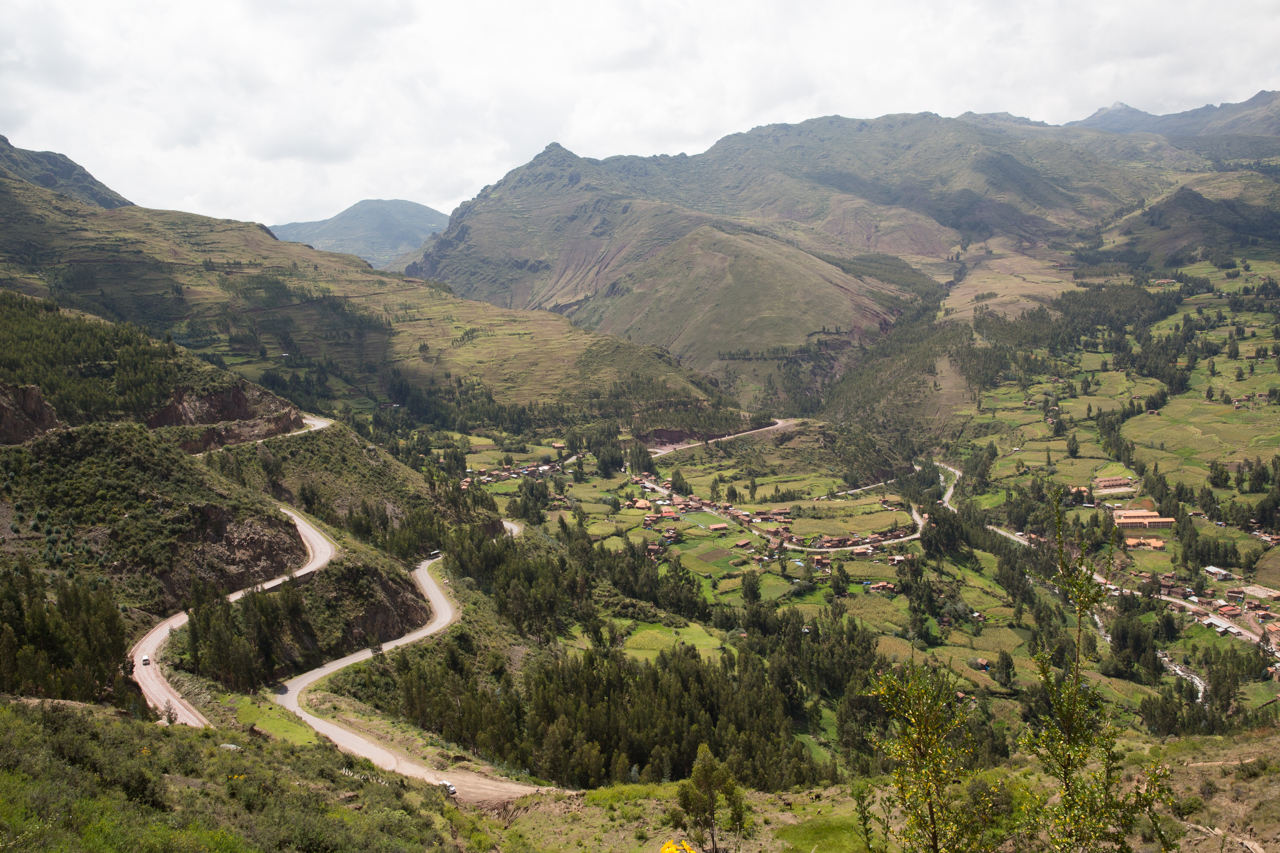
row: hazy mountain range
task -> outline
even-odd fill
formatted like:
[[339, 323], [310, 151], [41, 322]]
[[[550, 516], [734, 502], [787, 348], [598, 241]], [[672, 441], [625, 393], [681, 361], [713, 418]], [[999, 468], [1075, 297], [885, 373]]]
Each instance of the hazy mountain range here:
[[1280, 135], [1280, 92], [1261, 91], [1247, 101], [1236, 104], [1209, 105], [1189, 111], [1159, 116], [1150, 114], [1118, 102], [1110, 107], [1100, 109], [1086, 119], [1068, 123], [1068, 127], [1089, 127], [1119, 133], [1153, 133], [1171, 136], [1222, 135], [1273, 136]]

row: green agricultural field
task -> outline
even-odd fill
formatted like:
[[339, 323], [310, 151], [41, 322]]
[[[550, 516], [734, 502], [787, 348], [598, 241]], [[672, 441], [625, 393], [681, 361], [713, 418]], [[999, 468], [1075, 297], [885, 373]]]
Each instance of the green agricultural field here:
[[701, 655], [709, 660], [717, 657], [723, 644], [720, 639], [712, 635], [700, 625], [691, 624], [686, 627], [675, 629], [652, 623], [640, 623], [627, 639], [624, 647], [629, 655], [641, 660], [655, 660], [661, 651], [669, 650], [680, 644], [690, 645], [698, 649]]

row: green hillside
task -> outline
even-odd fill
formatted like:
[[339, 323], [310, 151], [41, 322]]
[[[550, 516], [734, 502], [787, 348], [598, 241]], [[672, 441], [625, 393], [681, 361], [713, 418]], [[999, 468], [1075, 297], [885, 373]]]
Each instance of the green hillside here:
[[515, 308], [549, 308], [603, 332], [661, 343], [691, 365], [727, 379], [730, 371], [715, 355], [730, 350], [802, 347], [814, 332], [836, 329], [846, 344], [875, 339], [910, 298], [893, 283], [852, 275], [823, 260], [879, 253], [908, 258], [942, 282], [956, 274], [959, 253], [975, 242], [1005, 236], [1031, 248], [1066, 239], [1113, 211], [1159, 192], [1172, 183], [1158, 166], [1167, 149], [1099, 142], [1110, 134], [1071, 130], [1065, 139], [922, 114], [887, 116], [870, 122], [832, 117], [735, 133], [698, 156], [580, 158], [556, 144], [461, 206], [444, 232], [396, 268], [446, 281], [461, 295]]
[[417, 249], [431, 235], [444, 229], [448, 223], [448, 216], [426, 206], [405, 200], [362, 200], [329, 219], [312, 222], [301, 222], [270, 226], [272, 231], [281, 240], [306, 243], [319, 250], [357, 255], [376, 267], [383, 267], [399, 256]]
[[10, 177], [33, 184], [76, 199], [87, 204], [106, 209], [128, 206], [132, 203], [98, 181], [82, 167], [62, 154], [51, 152], [38, 152], [21, 149], [12, 145], [6, 137], [0, 135], [0, 171]]
[[140, 326], [156, 337], [166, 337], [311, 409], [371, 408], [387, 402], [404, 403], [414, 388], [437, 402], [437, 421], [452, 425], [467, 402], [452, 377], [467, 377], [465, 395], [493, 405], [553, 404], [552, 420], [582, 418], [586, 401], [602, 398], [617, 381], [642, 378], [698, 405], [729, 406], [704, 379], [681, 367], [659, 347], [600, 336], [576, 327], [554, 313], [504, 310], [456, 297], [442, 284], [374, 271], [355, 256], [316, 251], [302, 244], [279, 241], [263, 226], [132, 206], [109, 210], [90, 207], [0, 174], [0, 287], [56, 300], [63, 306]]
[[[0, 692], [82, 701], [105, 701], [144, 713], [122, 672], [125, 648], [159, 618], [211, 597], [288, 574], [307, 562], [307, 548], [279, 505], [292, 505], [323, 522], [341, 550], [331, 567], [286, 589], [288, 620], [267, 598], [247, 596], [239, 612], [209, 617], [255, 636], [260, 659], [249, 669], [258, 681], [322, 662], [373, 642], [399, 636], [425, 620], [430, 612], [404, 567], [442, 545], [454, 525], [493, 525], [492, 505], [479, 491], [469, 496], [427, 456], [434, 439], [426, 433], [416, 438], [413, 470], [370, 442], [370, 424], [353, 416], [310, 433], [285, 435], [304, 425], [296, 408], [264, 389], [131, 328], [69, 315], [51, 303], [0, 292], [0, 326], [8, 343], [0, 362], [0, 503], [0, 644], [4, 647]], [[9, 429], [19, 413], [27, 415], [21, 430]]]

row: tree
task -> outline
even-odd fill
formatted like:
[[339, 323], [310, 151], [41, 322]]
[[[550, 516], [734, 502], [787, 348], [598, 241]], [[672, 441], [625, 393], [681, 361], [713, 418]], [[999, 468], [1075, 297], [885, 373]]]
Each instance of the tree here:
[[683, 476], [681, 470], [677, 468], [671, 475], [671, 491], [680, 495], [686, 495], [690, 494], [690, 488], [687, 482]]
[[741, 588], [741, 593], [744, 604], [750, 605], [758, 603], [761, 599], [760, 584], [759, 573], [753, 570], [749, 570], [743, 573]]
[[643, 472], [656, 473], [656, 466], [652, 456], [648, 449], [643, 443], [635, 441], [628, 450], [630, 473], [634, 476], [640, 476]]
[[720, 814], [727, 818], [730, 831], [740, 838], [745, 819], [746, 806], [742, 791], [727, 767], [714, 757], [708, 745], [704, 743], [699, 746], [690, 778], [680, 783], [678, 790], [678, 801], [692, 828], [690, 835], [699, 846], [714, 853], [720, 851], [718, 835]]
[[843, 596], [848, 592], [850, 578], [846, 570], [843, 562], [837, 562], [832, 576], [831, 587], [836, 595]]
[[922, 528], [920, 540], [926, 554], [930, 556], [939, 556], [955, 552], [965, 541], [965, 532], [957, 514], [942, 505], [932, 509], [927, 522]]
[[277, 457], [263, 444], [258, 444], [257, 449], [257, 459], [272, 489], [277, 487], [283, 474], [283, 462]]
[[1008, 688], [1012, 685], [1016, 672], [1013, 660], [1008, 651], [1001, 650], [995, 665], [991, 667], [990, 675], [995, 682], [1003, 687]]
[[1071, 458], [1077, 458], [1079, 455], [1079, 443], [1074, 432], [1072, 432], [1067, 439], [1066, 448], [1067, 455]]
[[[1054, 499], [1057, 536], [1057, 572], [1052, 581], [1076, 612], [1075, 641], [1061, 675], [1055, 670], [1050, 652], [1042, 649], [1034, 658], [1048, 710], [1022, 739], [1025, 747], [1039, 759], [1048, 775], [1057, 781], [1060, 791], [1037, 805], [1038, 821], [1052, 851], [1099, 850], [1130, 851], [1127, 839], [1141, 815], [1148, 815], [1164, 849], [1171, 849], [1161, 833], [1155, 804], [1169, 799], [1168, 768], [1154, 764], [1145, 770], [1145, 778], [1128, 790], [1122, 790], [1122, 756], [1115, 750], [1117, 735], [1099, 695], [1082, 676], [1083, 633], [1090, 613], [1105, 600], [1105, 590], [1095, 579], [1096, 566], [1082, 552], [1074, 560], [1069, 556], [1063, 534], [1065, 525], [1059, 491]], [[1110, 551], [1102, 574], [1109, 575], [1112, 564]]]
[[903, 850], [954, 853], [987, 849], [980, 823], [972, 819], [971, 804], [956, 802], [950, 791], [953, 781], [969, 775], [964, 770], [971, 752], [962, 740], [967, 728], [967, 716], [957, 700], [955, 675], [946, 669], [918, 664], [913, 660], [880, 676], [873, 691], [892, 721], [893, 737], [877, 738], [877, 744], [893, 763], [894, 803], [906, 818], [898, 839]]
[[754, 502], [756, 497], [758, 485], [753, 474], [749, 481], [748, 487], [750, 500]]

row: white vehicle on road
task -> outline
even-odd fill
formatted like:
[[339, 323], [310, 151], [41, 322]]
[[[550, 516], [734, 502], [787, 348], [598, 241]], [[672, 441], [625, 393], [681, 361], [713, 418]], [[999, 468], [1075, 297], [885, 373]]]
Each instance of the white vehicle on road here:
[[142, 665], [147, 666], [151, 663], [148, 655], [142, 655]]
[[457, 792], [455, 786], [449, 782], [442, 780], [439, 785], [448, 797], [456, 796]]

